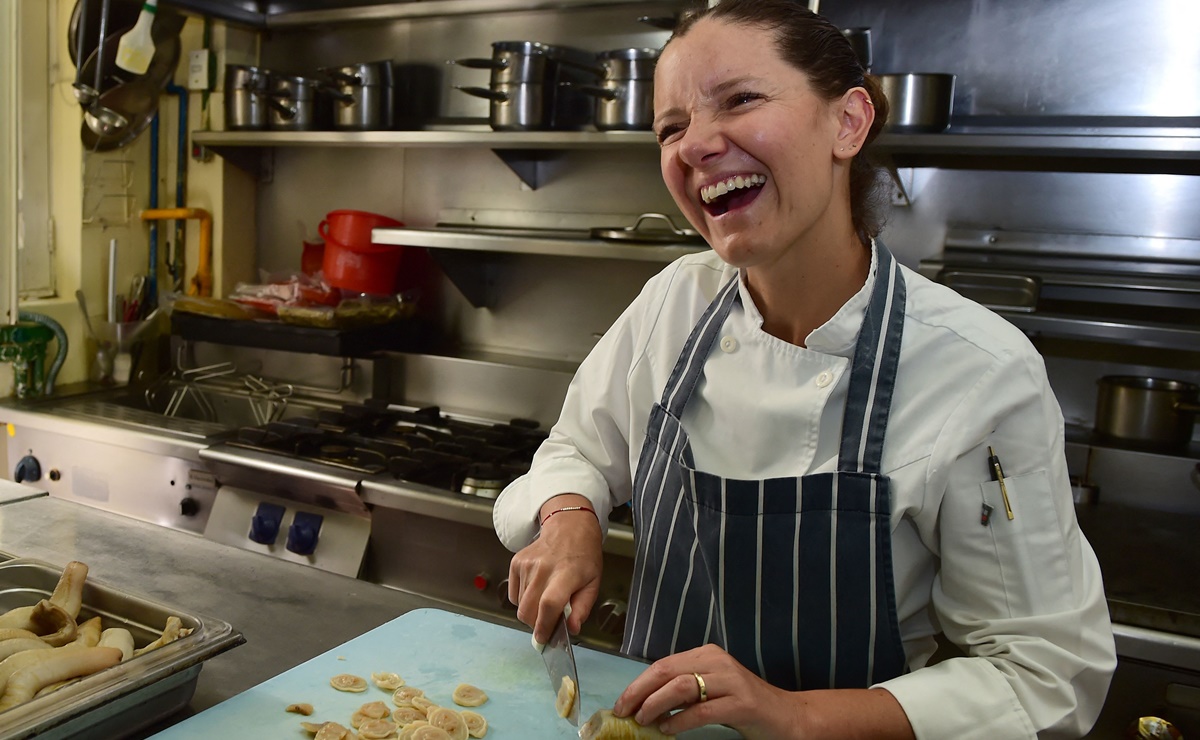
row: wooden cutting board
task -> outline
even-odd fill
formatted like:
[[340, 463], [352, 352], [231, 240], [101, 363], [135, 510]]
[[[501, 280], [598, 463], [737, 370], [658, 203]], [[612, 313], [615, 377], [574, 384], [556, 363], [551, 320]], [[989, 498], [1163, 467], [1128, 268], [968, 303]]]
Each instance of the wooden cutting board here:
[[[204, 737], [305, 738], [299, 722], [336, 721], [349, 728], [352, 712], [368, 701], [390, 701], [390, 694], [369, 683], [372, 672], [397, 672], [409, 685], [420, 687], [436, 704], [454, 707], [450, 694], [459, 683], [468, 683], [485, 690], [490, 700], [476, 710], [489, 720], [488, 740], [528, 740], [536, 738], [577, 738], [577, 729], [555, 714], [554, 697], [542, 659], [530, 644], [530, 633], [436, 609], [419, 609], [408, 613], [200, 713], [154, 736], [165, 740]], [[610, 708], [619, 694], [646, 666], [638, 662], [584, 648], [575, 647], [581, 690], [581, 717], [585, 719], [600, 708]], [[369, 689], [362, 693], [344, 693], [331, 688], [329, 678], [345, 672], [368, 679]], [[713, 726], [679, 735], [687, 740], [714, 740], [741, 737], [727, 728]], [[311, 703], [315, 710], [310, 718], [284, 711], [292, 703]]]

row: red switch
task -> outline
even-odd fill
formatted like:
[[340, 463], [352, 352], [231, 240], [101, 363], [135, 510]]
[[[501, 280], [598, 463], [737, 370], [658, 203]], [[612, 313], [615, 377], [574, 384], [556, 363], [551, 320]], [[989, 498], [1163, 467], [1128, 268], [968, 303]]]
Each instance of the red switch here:
[[488, 589], [490, 582], [488, 576], [482, 573], [474, 576], [473, 583], [474, 587], [479, 591], [484, 591]]

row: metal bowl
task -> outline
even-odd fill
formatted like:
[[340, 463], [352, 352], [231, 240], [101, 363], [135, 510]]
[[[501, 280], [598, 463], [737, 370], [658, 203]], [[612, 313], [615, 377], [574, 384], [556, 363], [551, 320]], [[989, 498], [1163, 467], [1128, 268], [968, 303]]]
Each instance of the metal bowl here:
[[882, 130], [897, 133], [934, 133], [943, 131], [949, 126], [953, 102], [955, 75], [935, 73], [880, 74], [881, 84], [890, 104], [889, 118]]

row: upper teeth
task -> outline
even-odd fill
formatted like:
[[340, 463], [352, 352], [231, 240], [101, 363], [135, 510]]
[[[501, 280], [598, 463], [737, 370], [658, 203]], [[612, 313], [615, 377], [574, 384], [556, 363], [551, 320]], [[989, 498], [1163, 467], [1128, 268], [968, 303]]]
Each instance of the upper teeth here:
[[765, 176], [753, 174], [734, 176], [715, 184], [702, 188], [700, 194], [705, 204], [710, 203], [717, 198], [738, 189], [765, 184], [766, 180]]

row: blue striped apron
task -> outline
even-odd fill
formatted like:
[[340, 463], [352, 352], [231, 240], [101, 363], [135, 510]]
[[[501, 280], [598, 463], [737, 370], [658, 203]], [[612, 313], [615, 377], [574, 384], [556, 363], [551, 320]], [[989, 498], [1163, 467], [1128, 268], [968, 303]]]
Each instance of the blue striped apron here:
[[889, 479], [880, 473], [882, 449], [900, 349], [906, 286], [895, 259], [879, 244], [877, 274], [853, 357], [837, 472], [751, 481], [725, 478], [696, 470], [688, 437], [679, 419], [703, 372], [703, 366], [739, 293], [737, 276], [728, 283], [708, 307], [686, 342], [659, 402], [653, 407], [635, 475], [633, 504], [636, 551], [631, 600], [623, 644], [624, 653], [654, 659], [709, 643], [716, 644], [771, 684], [784, 689], [863, 688], [907, 671], [895, 605], [891, 551]]

